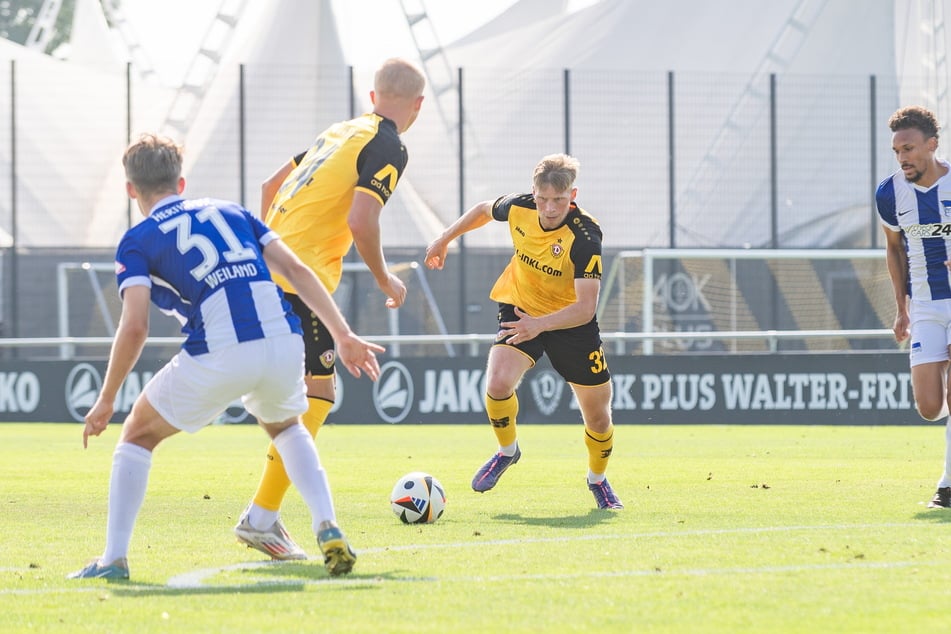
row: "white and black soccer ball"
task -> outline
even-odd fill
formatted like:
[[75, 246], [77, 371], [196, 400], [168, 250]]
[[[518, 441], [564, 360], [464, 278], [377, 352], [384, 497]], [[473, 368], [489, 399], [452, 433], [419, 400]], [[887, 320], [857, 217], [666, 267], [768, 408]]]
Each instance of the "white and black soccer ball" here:
[[439, 481], [431, 475], [423, 472], [411, 472], [400, 478], [393, 487], [390, 498], [391, 508], [394, 514], [403, 522], [409, 524], [419, 524], [435, 522], [443, 514], [446, 504], [445, 490]]

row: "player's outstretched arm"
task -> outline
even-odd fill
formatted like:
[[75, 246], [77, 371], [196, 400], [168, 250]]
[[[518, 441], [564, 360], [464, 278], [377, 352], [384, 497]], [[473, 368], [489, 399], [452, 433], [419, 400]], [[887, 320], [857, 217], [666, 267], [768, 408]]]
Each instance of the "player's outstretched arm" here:
[[439, 236], [429, 244], [424, 256], [424, 264], [431, 269], [442, 269], [445, 263], [450, 243], [463, 234], [488, 224], [492, 218], [492, 201], [483, 201], [473, 206], [462, 215]]
[[286, 277], [304, 302], [320, 319], [328, 329], [336, 342], [338, 358], [352, 375], [359, 378], [364, 371], [370, 379], [375, 381], [379, 377], [380, 367], [375, 355], [386, 351], [383, 347], [366, 341], [356, 335], [352, 331], [327, 290], [313, 272], [279, 239], [275, 239], [266, 245], [263, 252], [265, 260], [270, 269]]

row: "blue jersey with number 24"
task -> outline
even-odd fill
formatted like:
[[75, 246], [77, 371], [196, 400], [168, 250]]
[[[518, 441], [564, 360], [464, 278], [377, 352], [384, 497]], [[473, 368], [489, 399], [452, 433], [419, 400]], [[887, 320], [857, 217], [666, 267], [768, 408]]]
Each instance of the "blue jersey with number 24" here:
[[206, 199], [187, 200], [174, 196], [163, 199], [142, 222], [128, 230], [118, 245], [116, 260], [117, 281], [120, 295], [131, 286], [143, 285], [151, 287], [151, 300], [164, 312], [177, 317], [187, 338], [182, 347], [193, 356], [236, 343], [287, 333], [301, 333], [300, 322], [273, 281], [262, 255], [264, 246], [279, 236], [240, 205], [222, 200]]

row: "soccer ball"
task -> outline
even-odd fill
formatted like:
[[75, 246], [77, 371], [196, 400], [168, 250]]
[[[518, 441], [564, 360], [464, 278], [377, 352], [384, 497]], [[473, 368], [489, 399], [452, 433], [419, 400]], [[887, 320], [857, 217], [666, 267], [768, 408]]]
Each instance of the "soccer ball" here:
[[446, 505], [446, 498], [444, 489], [438, 480], [431, 475], [421, 472], [411, 472], [400, 478], [393, 487], [390, 498], [391, 508], [395, 515], [403, 522], [409, 524], [419, 524], [435, 522], [443, 513]]

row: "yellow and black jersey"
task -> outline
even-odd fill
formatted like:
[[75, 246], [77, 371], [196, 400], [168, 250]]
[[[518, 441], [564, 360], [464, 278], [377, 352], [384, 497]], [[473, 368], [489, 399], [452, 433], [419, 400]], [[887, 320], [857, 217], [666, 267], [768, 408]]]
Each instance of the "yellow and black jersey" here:
[[[372, 113], [333, 125], [323, 132], [305, 153], [294, 158], [295, 167], [285, 180], [275, 197], [265, 219], [266, 224], [280, 235], [282, 239], [317, 275], [330, 292], [335, 291], [341, 276], [343, 259], [354, 240], [348, 224], [348, 215], [355, 191], [363, 191], [377, 198], [384, 205], [396, 187], [408, 161], [408, 155], [393, 121]], [[291, 283], [276, 273], [273, 278], [284, 289], [293, 293]]]
[[547, 315], [577, 302], [574, 284], [577, 278], [601, 279], [602, 271], [601, 256], [602, 234], [598, 221], [573, 202], [563, 224], [556, 229], [545, 230], [540, 225], [536, 206], [532, 194], [513, 194], [496, 199], [491, 211], [494, 219], [507, 222], [515, 251], [512, 258], [490, 292], [491, 300], [516, 305], [532, 316]]

